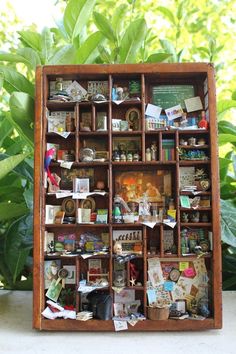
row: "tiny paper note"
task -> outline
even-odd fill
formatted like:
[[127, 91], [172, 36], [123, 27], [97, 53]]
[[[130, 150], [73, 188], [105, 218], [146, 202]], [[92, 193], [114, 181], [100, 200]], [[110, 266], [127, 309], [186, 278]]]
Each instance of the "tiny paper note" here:
[[148, 104], [146, 108], [145, 115], [156, 118], [158, 119], [160, 116], [162, 108], [158, 106], [152, 104]]
[[181, 207], [186, 208], [190, 208], [190, 201], [189, 196], [182, 195], [181, 197], [180, 195], [180, 201]]
[[128, 328], [127, 321], [119, 321], [115, 320], [113, 321], [114, 323], [115, 331], [120, 331], [129, 329]]
[[183, 271], [189, 267], [189, 262], [179, 262], [179, 270], [182, 271]]
[[165, 281], [164, 284], [164, 290], [167, 291], [173, 291], [175, 283], [171, 281]]
[[191, 112], [201, 110], [203, 109], [203, 106], [201, 100], [199, 96], [195, 96], [197, 97], [194, 97], [187, 99], [184, 100], [186, 106], [187, 112]]

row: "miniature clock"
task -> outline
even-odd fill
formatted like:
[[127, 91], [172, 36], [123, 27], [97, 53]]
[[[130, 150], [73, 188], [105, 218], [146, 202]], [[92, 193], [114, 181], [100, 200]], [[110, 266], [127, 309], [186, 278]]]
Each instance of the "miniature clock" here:
[[208, 252], [209, 250], [209, 242], [207, 240], [203, 240], [199, 242], [199, 244], [201, 247], [202, 252]]
[[210, 180], [208, 179], [203, 179], [199, 181], [199, 184], [202, 190], [205, 191], [209, 189], [210, 187]]
[[178, 269], [174, 268], [170, 271], [169, 276], [170, 280], [173, 280], [171, 281], [177, 282], [180, 276], [180, 271]]

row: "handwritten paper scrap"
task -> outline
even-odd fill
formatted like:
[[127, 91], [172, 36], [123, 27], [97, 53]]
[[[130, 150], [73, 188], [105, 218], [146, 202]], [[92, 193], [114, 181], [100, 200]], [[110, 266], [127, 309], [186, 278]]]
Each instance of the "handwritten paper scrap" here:
[[113, 323], [114, 321], [114, 325], [115, 331], [120, 331], [129, 329], [128, 328], [128, 326], [127, 321], [122, 321], [114, 320]]

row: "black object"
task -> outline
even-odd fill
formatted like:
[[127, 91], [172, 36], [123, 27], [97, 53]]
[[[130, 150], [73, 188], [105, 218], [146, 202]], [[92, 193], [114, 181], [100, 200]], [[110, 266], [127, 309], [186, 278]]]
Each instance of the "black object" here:
[[131, 254], [129, 255], [123, 256], [119, 255], [115, 257], [115, 261], [120, 264], [123, 264], [137, 257], [135, 254]]
[[95, 290], [93, 291], [87, 295], [88, 303], [88, 310], [92, 312], [93, 312], [93, 317], [98, 319], [105, 320], [110, 320], [112, 317], [112, 298], [110, 294], [106, 292]]

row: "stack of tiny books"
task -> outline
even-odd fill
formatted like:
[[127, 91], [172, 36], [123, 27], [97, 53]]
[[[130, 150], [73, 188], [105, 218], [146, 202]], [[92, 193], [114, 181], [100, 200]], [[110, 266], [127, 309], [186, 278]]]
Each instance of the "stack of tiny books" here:
[[76, 320], [82, 321], [86, 321], [90, 319], [92, 319], [93, 315], [93, 313], [89, 311], [81, 311], [83, 312], [78, 312], [76, 316]]

